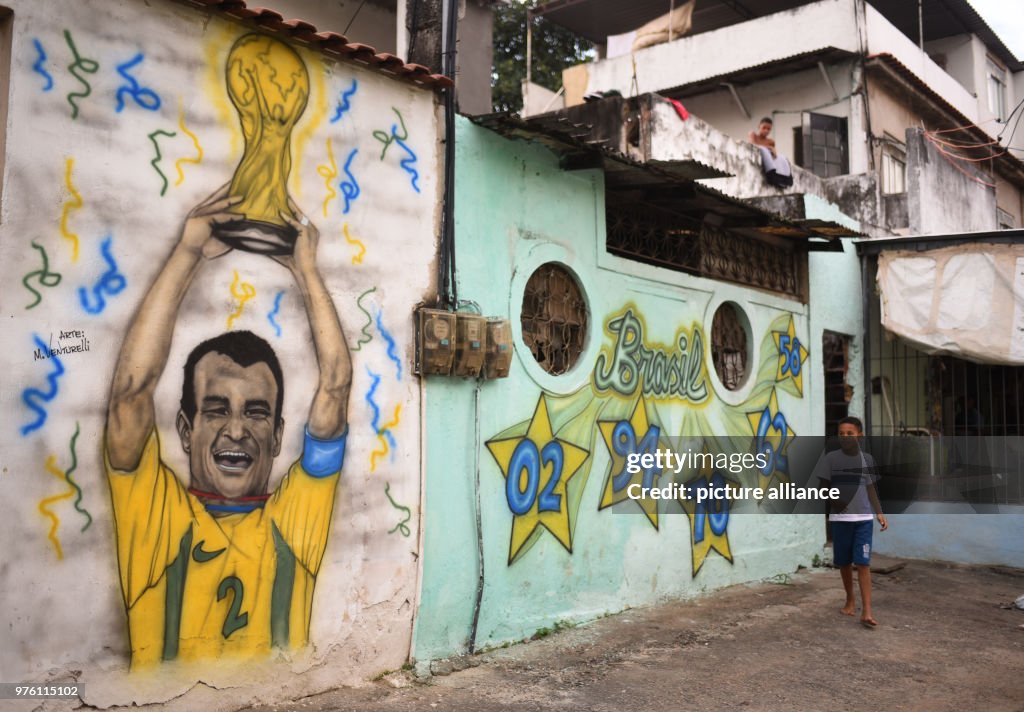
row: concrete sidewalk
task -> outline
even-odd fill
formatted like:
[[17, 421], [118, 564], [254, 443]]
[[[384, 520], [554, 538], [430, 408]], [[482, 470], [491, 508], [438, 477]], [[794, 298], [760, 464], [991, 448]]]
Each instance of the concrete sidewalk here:
[[[818, 569], [780, 577], [773, 582], [737, 586], [696, 599], [627, 612], [525, 644], [434, 665], [435, 670], [465, 669], [416, 682], [411, 672], [397, 672], [359, 689], [344, 688], [278, 705], [245, 707], [254, 712], [285, 710], [351, 710], [361, 712], [392, 710], [590, 710], [596, 712], [656, 710], [836, 710], [843, 709], [1024, 711], [1024, 612], [1007, 607], [1024, 592], [1024, 571], [985, 567], [967, 567], [911, 560], [900, 570], [874, 576], [874, 613], [881, 626], [871, 631], [838, 612], [844, 598], [838, 570]], [[874, 569], [891, 567], [896, 561], [875, 556]]]

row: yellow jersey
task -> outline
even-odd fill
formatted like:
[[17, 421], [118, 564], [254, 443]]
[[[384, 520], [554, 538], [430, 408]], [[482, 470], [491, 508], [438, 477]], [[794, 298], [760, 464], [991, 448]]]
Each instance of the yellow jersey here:
[[135, 472], [116, 471], [104, 457], [112, 495], [119, 569], [129, 628], [133, 669], [175, 659], [185, 661], [224, 656], [244, 657], [269, 654], [272, 648], [295, 648], [307, 644], [314, 585], [328, 537], [340, 469], [327, 476], [312, 476], [297, 461], [260, 509], [214, 517], [161, 460], [159, 440], [155, 429], [148, 439]]

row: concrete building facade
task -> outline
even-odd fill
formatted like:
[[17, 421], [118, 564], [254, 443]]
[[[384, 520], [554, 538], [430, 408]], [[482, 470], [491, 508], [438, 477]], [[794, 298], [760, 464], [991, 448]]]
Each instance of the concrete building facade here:
[[[922, 485], [935, 512], [959, 512], [956, 529], [969, 533], [954, 547], [933, 533], [950, 529], [951, 519], [894, 520], [893, 533], [882, 540], [887, 551], [961, 560], [1020, 564], [1021, 488], [1020, 439], [1024, 432], [1023, 352], [999, 346], [1006, 323], [1018, 329], [1024, 309], [1024, 292], [1018, 287], [993, 293], [993, 284], [1015, 283], [1011, 268], [999, 268], [1004, 243], [1018, 244], [1024, 204], [1024, 167], [1017, 128], [1023, 96], [1024, 67], [966, 2], [899, 3], [882, 0], [830, 0], [759, 3], [756, 8], [725, 2], [697, 2], [689, 30], [668, 42], [608, 57], [606, 36], [625, 32], [665, 10], [657, 3], [639, 3], [623, 16], [596, 0], [589, 3], [550, 2], [535, 12], [599, 43], [599, 59], [564, 70], [564, 115], [595, 115], [583, 98], [619, 94], [629, 97], [640, 135], [622, 148], [643, 160], [700, 161], [728, 175], [700, 181], [792, 220], [842, 214], [869, 238], [907, 237], [873, 246], [860, 244], [862, 283], [848, 295], [863, 310], [864, 331], [839, 334], [863, 359], [861, 379], [842, 382], [849, 406], [859, 401], [871, 434], [890, 439], [884, 450], [909, 456], [929, 481]], [[763, 177], [759, 149], [746, 142], [762, 116], [772, 119], [776, 150], [795, 163], [792, 186], [776, 188]], [[956, 441], [964, 436], [984, 438], [967, 469]], [[683, 102], [691, 117], [682, 117], [667, 103], [645, 99], [643, 91]], [[916, 269], [947, 264], [942, 248], [959, 252], [948, 270], [917, 271], [918, 278], [902, 279]], [[897, 306], [918, 315], [909, 327], [887, 318]], [[841, 318], [839, 309], [830, 307], [818, 316], [825, 325]], [[880, 259], [899, 280], [878, 280]], [[955, 303], [975, 316], [964, 320], [948, 311]], [[957, 291], [953, 284], [969, 279], [979, 288]], [[998, 527], [1008, 527], [1017, 537], [991, 536]], [[971, 349], [964, 345], [977, 337], [987, 346]], [[1010, 512], [994, 520], [977, 511]], [[828, 369], [813, 376], [830, 380]], [[975, 427], [964, 424], [970, 411]], [[958, 272], [968, 262], [977, 268]]]

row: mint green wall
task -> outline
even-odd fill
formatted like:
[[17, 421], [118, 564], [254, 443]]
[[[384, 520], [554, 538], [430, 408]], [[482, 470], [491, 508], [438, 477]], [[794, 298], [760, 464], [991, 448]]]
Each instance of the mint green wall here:
[[[603, 177], [600, 171], [561, 172], [556, 157], [541, 146], [506, 139], [461, 119], [457, 125], [456, 222], [460, 298], [478, 302], [484, 314], [511, 319], [516, 350], [509, 378], [480, 383], [433, 377], [425, 379], [425, 485], [423, 569], [413, 651], [420, 661], [467, 650], [479, 577], [475, 481], [478, 476], [484, 574], [476, 648], [522, 638], [558, 621], [581, 621], [629, 607], [794, 570], [820, 550], [824, 535], [820, 516], [733, 515], [718, 534], [707, 525], [699, 535], [678, 502], [661, 502], [656, 527], [635, 501], [600, 510], [613, 460], [602, 429], [627, 420], [640, 438], [650, 425], [660, 427], [662, 436], [731, 434], [751, 437], [760, 411], [783, 412], [790, 436], [819, 431], [816, 377], [820, 379], [820, 332], [800, 355], [802, 379], [779, 375], [780, 353], [774, 333], [786, 333], [791, 319], [794, 335], [806, 344], [810, 318], [806, 305], [767, 293], [693, 277], [612, 256], [605, 251]], [[610, 358], [613, 338], [607, 323], [628, 309], [641, 320], [643, 344], [672, 353], [680, 333], [703, 338], [705, 398], [639, 397], [596, 389], [592, 376], [602, 354]], [[542, 371], [521, 341], [520, 312], [525, 281], [538, 265], [561, 261], [575, 273], [589, 304], [588, 340], [577, 365], [568, 373], [556, 378]], [[565, 463], [555, 494], [558, 509], [538, 514], [536, 501], [521, 517], [512, 513], [503, 476], [513, 447], [526, 440], [559, 442]], [[740, 305], [749, 320], [751, 374], [739, 391], [729, 392], [719, 383], [710, 360], [710, 324], [715, 310], [726, 299]], [[536, 519], [543, 523], [524, 544], [513, 536]], [[746, 487], [762, 484], [754, 471], [732, 476]], [[552, 438], [541, 427], [544, 404], [550, 414]], [[540, 468], [540, 490], [551, 480], [552, 468]], [[677, 481], [687, 482], [699, 473], [684, 472]], [[666, 473], [658, 483], [663, 486], [674, 477]]]
[[[864, 365], [863, 360], [864, 334], [860, 262], [853, 239], [842, 239], [843, 252], [813, 252], [809, 256], [810, 318], [812, 344], [818, 357], [813, 362], [812, 395], [812, 410], [814, 421], [820, 429], [810, 434], [819, 435], [832, 435], [823, 432], [825, 416], [823, 387], [824, 381], [823, 365], [820, 353], [824, 331], [828, 330], [850, 336], [846, 383], [854, 388], [848, 414], [864, 418]], [[835, 220], [843, 215], [827, 213], [807, 216]]]

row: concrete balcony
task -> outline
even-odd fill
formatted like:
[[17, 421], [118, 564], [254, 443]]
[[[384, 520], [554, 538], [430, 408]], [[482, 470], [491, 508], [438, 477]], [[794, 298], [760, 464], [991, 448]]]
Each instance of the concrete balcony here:
[[[822, 0], [819, 2], [643, 49], [629, 55], [606, 59], [570, 68], [563, 73], [567, 105], [581, 103], [584, 93], [617, 89], [623, 94], [657, 92], [731, 74], [741, 70], [799, 56], [836, 52], [852, 55], [860, 51], [856, 30], [855, 0]], [[633, 58], [635, 58], [638, 91], [633, 91]]]
[[[823, 0], [810, 4], [639, 50], [635, 53], [571, 67], [563, 72], [566, 106], [579, 104], [586, 93], [615, 90], [625, 96], [654, 92], [675, 95], [685, 87], [686, 94], [720, 89], [727, 82], [745, 85], [768, 82], [780, 76], [813, 67], [818, 61], [827, 64], [866, 55], [890, 55], [951, 106], [975, 124], [993, 118], [982, 95], [975, 96], [871, 5], [861, 0]], [[1018, 95], [1011, 83], [1008, 101], [1015, 103]], [[973, 67], [957, 67], [963, 73], [972, 75], [977, 73]], [[858, 36], [858, 28], [863, 27], [864, 42]]]

